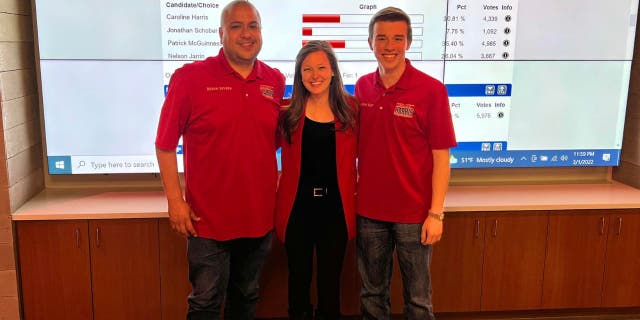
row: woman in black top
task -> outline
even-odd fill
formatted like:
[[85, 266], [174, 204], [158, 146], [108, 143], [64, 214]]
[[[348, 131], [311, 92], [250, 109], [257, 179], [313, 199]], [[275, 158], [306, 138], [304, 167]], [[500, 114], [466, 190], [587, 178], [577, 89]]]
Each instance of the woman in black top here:
[[356, 104], [354, 98], [345, 92], [334, 52], [326, 41], [315, 40], [307, 43], [297, 55], [291, 103], [281, 116], [280, 127], [282, 135], [282, 175], [278, 192], [276, 223], [276, 232], [286, 247], [289, 271], [289, 314], [291, 319], [312, 319], [313, 309], [310, 297], [310, 288], [313, 265], [313, 256], [315, 248], [317, 264], [317, 307], [315, 319], [338, 319], [340, 315], [340, 277], [347, 241], [355, 235], [354, 195], [355, 191], [355, 162], [357, 146], [356, 117]]

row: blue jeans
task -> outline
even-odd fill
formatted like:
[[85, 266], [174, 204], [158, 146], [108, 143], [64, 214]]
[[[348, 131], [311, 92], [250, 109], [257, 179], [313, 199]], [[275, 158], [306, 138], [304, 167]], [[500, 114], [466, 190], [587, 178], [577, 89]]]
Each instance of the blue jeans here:
[[357, 216], [357, 256], [358, 268], [362, 279], [361, 302], [362, 319], [391, 319], [391, 314], [389, 289], [392, 274], [393, 254], [394, 249], [396, 249], [403, 282], [404, 319], [434, 319], [431, 297], [430, 269], [431, 251], [431, 245], [422, 245], [420, 241], [422, 224], [412, 224], [385, 222]]
[[188, 298], [188, 309], [187, 320], [208, 320], [219, 319], [223, 301], [225, 302], [224, 313], [224, 319], [254, 319], [259, 293], [259, 285], [260, 273], [271, 247], [273, 231], [260, 238], [242, 238], [224, 241], [195, 237], [189, 238], [187, 254], [189, 265], [189, 277], [192, 287], [192, 292]]

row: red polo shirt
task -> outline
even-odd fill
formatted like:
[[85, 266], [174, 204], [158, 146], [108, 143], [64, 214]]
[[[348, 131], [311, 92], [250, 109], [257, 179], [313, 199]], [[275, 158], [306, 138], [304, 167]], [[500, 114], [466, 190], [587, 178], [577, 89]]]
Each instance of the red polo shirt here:
[[257, 60], [250, 75], [245, 79], [231, 68], [220, 49], [219, 55], [205, 60], [187, 64], [175, 71], [170, 82], [169, 90], [162, 108], [155, 146], [166, 151], [176, 148], [180, 137], [183, 138], [185, 197], [192, 210], [202, 219], [194, 224], [198, 236], [222, 241], [243, 237], [261, 237], [273, 228], [277, 179], [276, 148], [276, 131], [279, 108], [284, 91], [284, 76], [277, 70]]
[[447, 149], [456, 145], [455, 136], [451, 117], [446, 89], [441, 82], [416, 69], [407, 61], [407, 67], [399, 81], [390, 88], [386, 89], [380, 79], [378, 71], [365, 75], [358, 80], [355, 87], [355, 94], [360, 103], [360, 127], [358, 157], [358, 168], [359, 174], [357, 204], [357, 211], [359, 215], [377, 220], [402, 223], [421, 223], [426, 219], [431, 203], [431, 190], [433, 162], [432, 149]]

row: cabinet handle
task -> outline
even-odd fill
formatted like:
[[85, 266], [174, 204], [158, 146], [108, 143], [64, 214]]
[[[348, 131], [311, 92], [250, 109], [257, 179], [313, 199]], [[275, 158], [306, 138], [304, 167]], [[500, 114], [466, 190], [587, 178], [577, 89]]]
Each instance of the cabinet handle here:
[[80, 248], [80, 232], [78, 228], [75, 229], [75, 233], [76, 247], [79, 248]]
[[622, 217], [618, 217], [618, 223], [616, 235], [620, 235], [621, 234], [622, 222]]
[[600, 235], [603, 235], [604, 233], [605, 218], [603, 217], [601, 217], [600, 224]]
[[493, 233], [493, 237], [497, 237], [498, 221], [497, 219], [494, 220]]
[[98, 228], [96, 228], [96, 246], [99, 247], [100, 247], [100, 229]]
[[475, 238], [479, 238], [480, 232], [480, 223], [479, 219], [476, 219], [475, 222], [474, 236]]

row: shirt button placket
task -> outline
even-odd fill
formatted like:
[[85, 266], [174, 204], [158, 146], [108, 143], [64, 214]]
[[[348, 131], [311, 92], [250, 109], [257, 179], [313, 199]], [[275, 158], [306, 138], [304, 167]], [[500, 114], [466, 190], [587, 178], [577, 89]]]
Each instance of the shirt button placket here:
[[244, 93], [244, 97], [246, 100], [249, 96], [248, 91], [248, 86], [245, 82], [245, 84], [243, 84], [242, 88]]
[[[383, 99], [380, 100], [384, 100], [382, 101], [386, 100], [384, 99], [387, 95], [387, 92], [386, 92], [382, 93], [382, 95]], [[383, 110], [383, 106], [381, 105], [378, 106], [379, 110]]]

